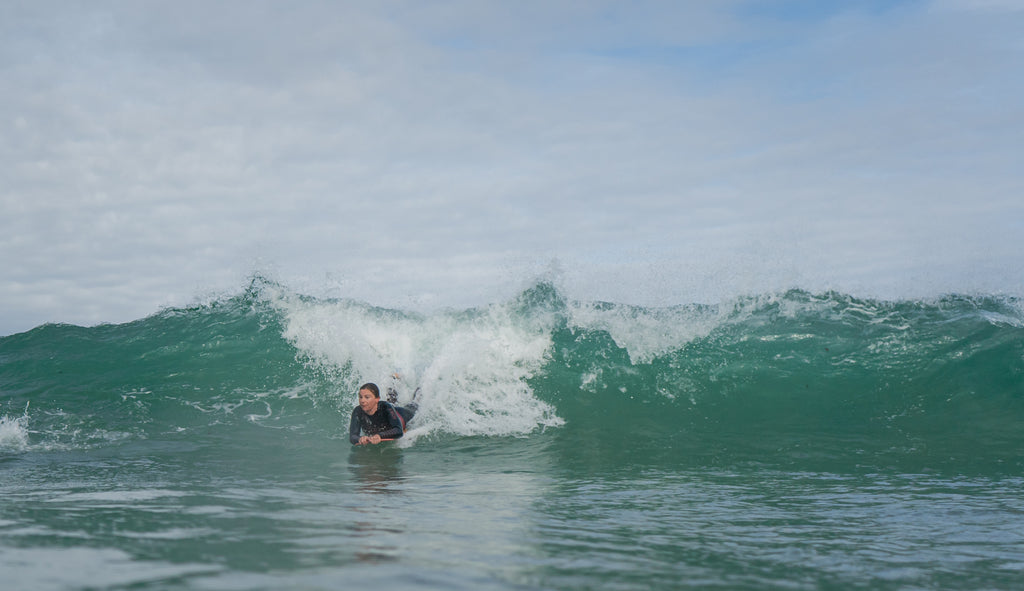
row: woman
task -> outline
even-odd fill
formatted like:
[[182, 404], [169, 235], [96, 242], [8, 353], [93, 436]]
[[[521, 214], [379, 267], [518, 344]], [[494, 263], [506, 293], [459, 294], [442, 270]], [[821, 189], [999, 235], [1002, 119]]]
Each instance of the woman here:
[[[395, 406], [392, 402], [381, 401], [379, 387], [373, 383], [366, 383], [360, 387], [358, 393], [359, 405], [353, 409], [350, 424], [350, 442], [355, 445], [377, 444], [382, 441], [400, 438], [404, 433], [406, 423], [413, 418], [418, 407], [415, 399], [419, 389], [414, 392], [413, 401], [404, 407]], [[397, 401], [397, 393], [392, 399], [391, 395], [393, 391], [389, 390], [389, 396], [393, 401]]]

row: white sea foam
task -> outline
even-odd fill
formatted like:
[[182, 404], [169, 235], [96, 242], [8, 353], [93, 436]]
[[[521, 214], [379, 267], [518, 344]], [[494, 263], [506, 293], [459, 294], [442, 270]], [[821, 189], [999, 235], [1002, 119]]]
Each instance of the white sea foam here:
[[12, 418], [7, 415], [0, 416], [0, 451], [15, 452], [25, 451], [29, 446], [29, 436], [27, 427], [28, 419], [27, 409], [25, 414], [19, 417]]
[[713, 307], [688, 307], [646, 308], [624, 305], [611, 305], [586, 302], [571, 304], [570, 309], [570, 322], [580, 328], [606, 331], [619, 347], [625, 348], [633, 364], [649, 362], [659, 355], [678, 349], [695, 339], [707, 336], [722, 321], [719, 313]]
[[527, 318], [503, 304], [465, 313], [441, 312], [429, 315], [406, 314], [345, 301], [309, 301], [278, 293], [271, 300], [286, 314], [284, 336], [314, 364], [336, 379], [343, 394], [342, 407], [351, 408], [356, 402], [356, 389], [361, 382], [376, 381], [383, 389], [392, 382], [388, 377], [397, 371], [400, 375], [400, 404], [408, 401], [414, 387], [421, 387], [420, 409], [414, 424], [419, 436], [436, 430], [463, 435], [516, 435], [563, 423], [551, 406], [536, 398], [526, 381], [541, 367], [551, 346], [551, 323], [545, 319]]

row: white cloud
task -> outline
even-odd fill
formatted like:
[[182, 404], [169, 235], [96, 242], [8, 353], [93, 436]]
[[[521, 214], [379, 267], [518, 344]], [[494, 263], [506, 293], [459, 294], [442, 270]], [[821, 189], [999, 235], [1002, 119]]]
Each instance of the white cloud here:
[[[1022, 261], [1013, 245], [1022, 227], [1020, 153], [1022, 127], [1019, 17], [974, 12], [970, 18], [909, 6], [885, 13], [847, 12], [805, 20], [750, 14], [747, 3], [402, 3], [110, 3], [5, 5], [1, 19], [0, 73], [8, 83], [0, 96], [0, 186], [1, 334], [48, 321], [94, 322], [127, 320], [206, 291], [238, 288], [257, 260], [274, 267], [285, 282], [387, 303], [466, 303], [501, 296], [557, 257], [580, 295], [655, 302], [801, 284], [900, 294], [911, 284], [939, 290], [1020, 288], [1022, 282], [1003, 270]], [[981, 260], [993, 269], [983, 277], [974, 271]]]

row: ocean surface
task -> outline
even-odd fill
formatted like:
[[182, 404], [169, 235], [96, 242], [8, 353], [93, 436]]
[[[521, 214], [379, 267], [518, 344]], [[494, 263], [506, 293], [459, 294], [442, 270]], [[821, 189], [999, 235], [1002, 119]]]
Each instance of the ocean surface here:
[[[739, 298], [716, 304], [651, 308], [570, 299], [541, 281], [510, 300], [472, 309], [419, 313], [305, 296], [259, 278], [238, 294], [184, 309], [169, 309], [127, 324], [94, 326], [48, 325], [0, 339], [0, 588], [5, 589], [608, 589], [1024, 589], [1024, 303], [1010, 296], [952, 295], [926, 300], [882, 301], [798, 290]], [[357, 386], [366, 380], [399, 387], [404, 400], [420, 386], [421, 410], [399, 442], [355, 448], [346, 439]]]

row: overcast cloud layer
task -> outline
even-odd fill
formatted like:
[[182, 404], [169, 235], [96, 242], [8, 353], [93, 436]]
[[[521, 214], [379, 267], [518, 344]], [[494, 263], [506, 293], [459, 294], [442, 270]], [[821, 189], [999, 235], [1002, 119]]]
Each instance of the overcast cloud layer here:
[[477, 0], [424, 2], [3, 2], [0, 12], [0, 335], [48, 322], [121, 322], [215, 293], [238, 292], [254, 272], [266, 273], [299, 291], [404, 306], [474, 305], [509, 296], [540, 273], [554, 272], [571, 296], [665, 306], [796, 286], [884, 297], [912, 297], [954, 292], [1024, 293], [1024, 2], [1012, 0], [943, 0], [912, 2], [486, 2]]

